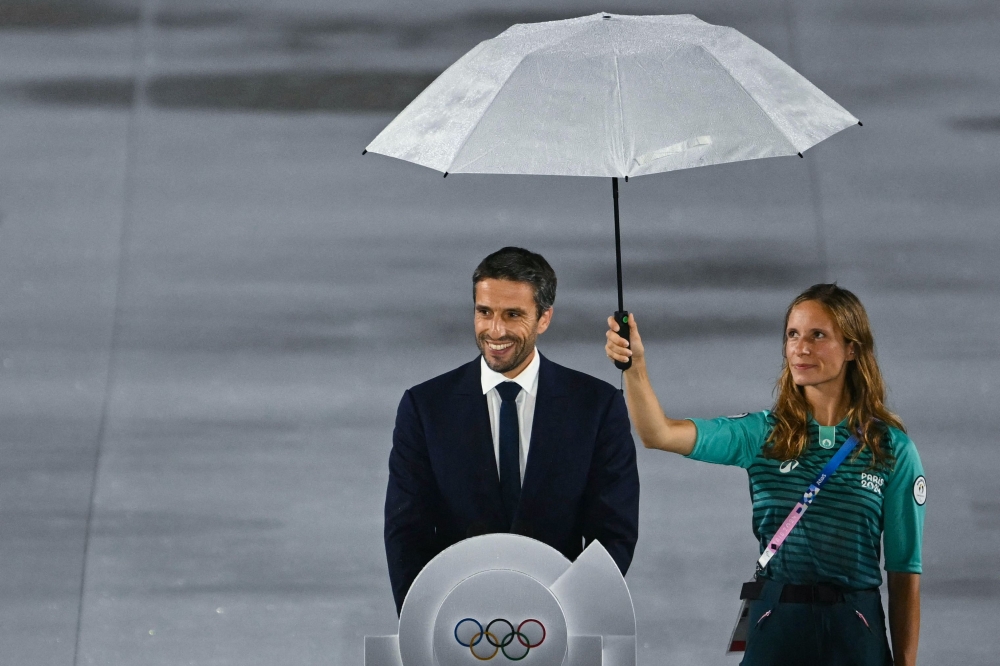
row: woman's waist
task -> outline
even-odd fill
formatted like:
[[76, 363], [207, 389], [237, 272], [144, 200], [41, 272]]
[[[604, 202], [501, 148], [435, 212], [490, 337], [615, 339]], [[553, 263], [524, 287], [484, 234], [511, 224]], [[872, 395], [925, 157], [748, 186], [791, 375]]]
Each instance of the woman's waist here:
[[766, 598], [770, 598], [785, 603], [833, 604], [840, 603], [857, 596], [880, 595], [879, 588], [875, 587], [855, 588], [828, 582], [806, 583], [788, 583], [770, 579], [761, 578], [744, 584], [741, 590], [740, 598], [753, 601]]

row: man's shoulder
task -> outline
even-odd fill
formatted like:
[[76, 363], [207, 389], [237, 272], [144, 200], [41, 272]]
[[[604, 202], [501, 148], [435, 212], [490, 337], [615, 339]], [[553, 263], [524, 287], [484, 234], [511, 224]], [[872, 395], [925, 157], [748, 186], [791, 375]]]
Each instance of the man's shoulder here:
[[476, 389], [479, 384], [479, 357], [454, 369], [420, 383], [410, 388], [408, 392], [412, 395], [419, 398], [431, 398], [454, 392], [460, 389], [466, 389], [471, 390]]
[[567, 367], [554, 362], [541, 355], [540, 381], [549, 382], [563, 391], [571, 395], [588, 394], [599, 396], [611, 396], [619, 390], [608, 382], [578, 370]]

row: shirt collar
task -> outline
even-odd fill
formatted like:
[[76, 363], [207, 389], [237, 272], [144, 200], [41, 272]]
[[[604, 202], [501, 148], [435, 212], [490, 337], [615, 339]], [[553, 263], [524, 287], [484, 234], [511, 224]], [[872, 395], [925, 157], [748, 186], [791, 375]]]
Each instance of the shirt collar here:
[[507, 381], [512, 381], [520, 385], [522, 389], [533, 397], [537, 397], [538, 372], [540, 365], [540, 355], [536, 347], [533, 351], [533, 358], [521, 373], [512, 379], [490, 369], [481, 355], [481, 384], [484, 395], [501, 383]]
[[[808, 422], [810, 425], [814, 425], [818, 427], [823, 427], [815, 419], [811, 413], [810, 413], [808, 417]], [[834, 426], [832, 427], [848, 427], [849, 423], [849, 419], [845, 416], [843, 420]]]

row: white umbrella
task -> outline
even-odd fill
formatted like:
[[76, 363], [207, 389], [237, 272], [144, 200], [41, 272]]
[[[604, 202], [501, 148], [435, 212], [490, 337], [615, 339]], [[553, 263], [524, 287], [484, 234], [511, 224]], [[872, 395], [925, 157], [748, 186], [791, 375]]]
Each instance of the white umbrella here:
[[365, 150], [417, 163], [443, 172], [594, 176], [613, 178], [618, 276], [619, 318], [624, 317], [616, 179], [741, 160], [799, 154], [839, 131], [860, 121], [770, 52], [732, 28], [708, 24], [691, 15], [629, 16], [602, 13], [569, 20], [515, 25], [493, 39], [482, 42], [441, 74], [369, 144]]

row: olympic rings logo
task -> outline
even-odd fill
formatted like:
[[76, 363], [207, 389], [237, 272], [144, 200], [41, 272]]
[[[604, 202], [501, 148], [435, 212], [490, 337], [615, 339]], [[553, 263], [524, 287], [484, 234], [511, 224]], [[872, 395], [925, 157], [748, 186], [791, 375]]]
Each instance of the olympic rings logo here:
[[[480, 661], [490, 661], [500, 652], [510, 661], [519, 661], [525, 658], [532, 648], [536, 648], [542, 644], [546, 637], [546, 629], [540, 621], [532, 618], [524, 620], [515, 629], [511, 622], [502, 618], [494, 619], [484, 627], [481, 623], [472, 618], [464, 618], [457, 623], [454, 630], [455, 639], [462, 647], [467, 647], [475, 658]], [[494, 632], [493, 627], [498, 624], [506, 625], [507, 631], [498, 639], [498, 632]], [[529, 634], [538, 639], [533, 642]], [[466, 623], [475, 624], [474, 628]], [[541, 635], [536, 637], [540, 629]]]

